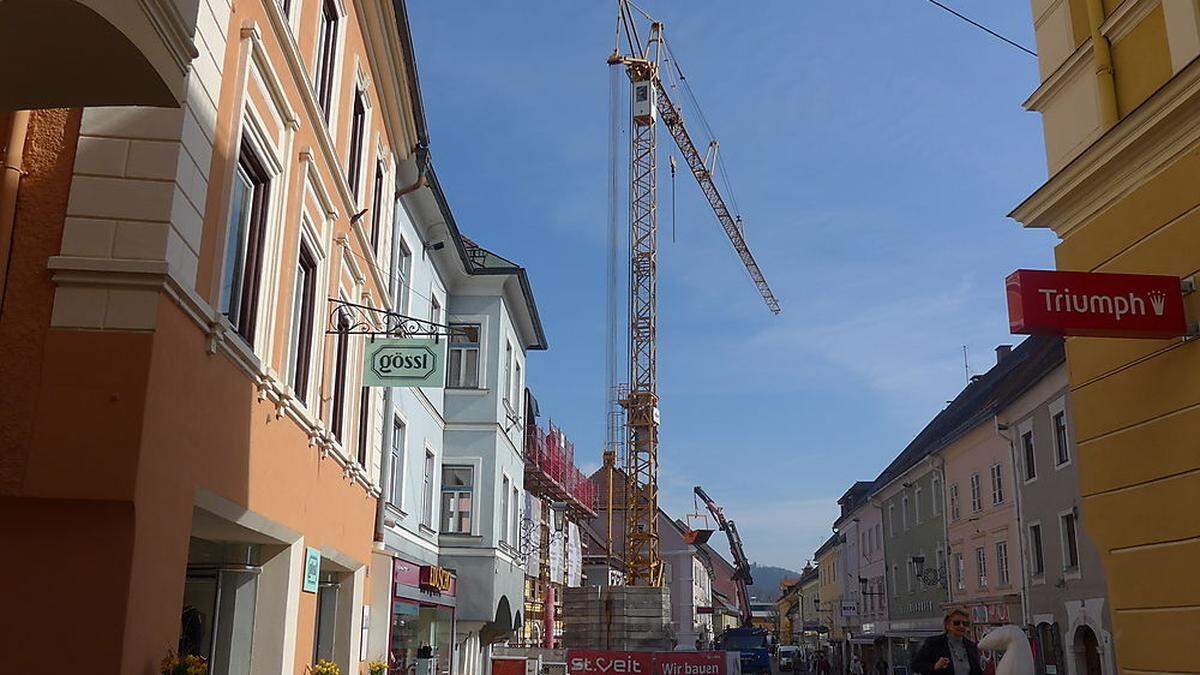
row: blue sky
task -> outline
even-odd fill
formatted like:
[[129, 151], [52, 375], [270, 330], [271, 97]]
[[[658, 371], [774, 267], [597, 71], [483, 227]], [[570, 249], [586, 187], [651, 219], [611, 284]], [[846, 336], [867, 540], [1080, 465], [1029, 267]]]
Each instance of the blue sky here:
[[[668, 207], [661, 210], [660, 357], [662, 504], [678, 518], [692, 509], [691, 486], [702, 483], [739, 525], [751, 560], [798, 569], [829, 533], [839, 495], [855, 480], [871, 479], [965, 383], [961, 346], [968, 345], [972, 373], [990, 368], [995, 345], [1017, 341], [1007, 331], [1002, 278], [1017, 267], [1052, 267], [1053, 234], [1022, 229], [1004, 215], [1046, 178], [1040, 120], [1019, 106], [1038, 84], [1036, 60], [955, 19], [923, 0], [695, 2], [646, 1], [640, 4], [666, 24], [667, 37], [719, 139], [752, 247], [784, 310], [779, 318], [768, 313], [691, 177], [679, 177], [676, 243], [670, 243]], [[527, 266], [552, 348], [530, 356], [528, 380], [545, 413], [568, 432], [586, 469], [597, 466], [604, 433], [604, 237], [607, 208], [607, 67], [603, 60], [612, 51], [615, 10], [613, 2], [409, 1], [435, 165], [461, 228], [480, 243]], [[1026, 45], [1033, 45], [1028, 3], [956, 0], [952, 6]], [[661, 166], [674, 145], [660, 131]], [[664, 176], [659, 197], [670, 199]]]

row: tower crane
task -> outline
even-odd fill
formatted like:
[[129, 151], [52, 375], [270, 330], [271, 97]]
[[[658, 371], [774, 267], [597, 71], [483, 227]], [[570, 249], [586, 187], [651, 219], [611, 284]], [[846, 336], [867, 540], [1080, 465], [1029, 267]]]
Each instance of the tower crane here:
[[[657, 244], [657, 121], [662, 121], [771, 313], [779, 314], [781, 308], [745, 240], [740, 220], [733, 217], [712, 175], [716, 164], [716, 146], [711, 144], [712, 167], [700, 153], [686, 127], [683, 115], [663, 84], [662, 61], [669, 52], [662, 25], [628, 0], [618, 0], [617, 45], [608, 61], [609, 67], [623, 66], [630, 82], [628, 342], [629, 376], [627, 391], [610, 381], [609, 419], [624, 419], [625, 515], [625, 564], [629, 586], [662, 586], [662, 563], [657, 521], [659, 400], [657, 390]], [[611, 422], [606, 454], [615, 455], [619, 430], [613, 431]], [[610, 173], [610, 201], [615, 202], [615, 174]], [[650, 23], [643, 39], [638, 23]], [[682, 78], [682, 73], [672, 54], [671, 63]], [[624, 414], [613, 413], [619, 403]]]

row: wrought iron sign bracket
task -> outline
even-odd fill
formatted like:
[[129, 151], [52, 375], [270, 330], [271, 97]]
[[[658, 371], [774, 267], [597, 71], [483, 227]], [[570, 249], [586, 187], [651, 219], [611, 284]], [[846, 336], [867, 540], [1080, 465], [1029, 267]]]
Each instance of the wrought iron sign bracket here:
[[363, 335], [372, 337], [449, 339], [454, 330], [447, 325], [329, 297], [328, 301], [330, 309], [326, 333], [330, 335], [342, 334]]

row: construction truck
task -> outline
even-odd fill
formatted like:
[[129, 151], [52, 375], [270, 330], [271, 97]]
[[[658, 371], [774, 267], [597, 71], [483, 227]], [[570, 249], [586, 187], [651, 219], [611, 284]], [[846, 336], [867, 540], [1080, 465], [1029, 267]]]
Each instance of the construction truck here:
[[[735, 570], [732, 579], [736, 584], [740, 614], [740, 626], [724, 630], [715, 640], [716, 649], [739, 652], [739, 659], [742, 673], [771, 673], [770, 633], [765, 629], [754, 627], [747, 588], [753, 584], [750, 564], [744, 553], [742, 543], [734, 522], [726, 518], [722, 510], [700, 486], [695, 486], [694, 493], [704, 504], [715, 520], [719, 530], [725, 533], [729, 544]], [[713, 529], [691, 529], [685, 536], [685, 541], [690, 544], [705, 544], [712, 535]]]

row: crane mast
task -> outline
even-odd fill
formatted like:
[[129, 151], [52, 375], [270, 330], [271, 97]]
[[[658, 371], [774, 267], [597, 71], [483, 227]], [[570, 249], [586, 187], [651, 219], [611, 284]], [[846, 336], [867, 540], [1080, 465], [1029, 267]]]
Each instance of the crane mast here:
[[[635, 8], [629, 0], [618, 0], [618, 47], [607, 61], [611, 65], [622, 64], [630, 81], [628, 342], [629, 378], [626, 393], [618, 401], [625, 415], [609, 414], [609, 420], [625, 418], [625, 522], [624, 554], [628, 585], [657, 587], [662, 585], [662, 562], [657, 520], [659, 491], [658, 486], [659, 408], [657, 360], [658, 316], [657, 123], [660, 116], [769, 309], [777, 315], [781, 309], [744, 239], [740, 224], [730, 213], [703, 159], [686, 129], [681, 111], [667, 94], [660, 74], [660, 59], [666, 50], [662, 23], [651, 20], [645, 42], [638, 33]], [[620, 39], [623, 34], [628, 48], [625, 54], [620, 53]], [[612, 438], [605, 452], [614, 453]]]

